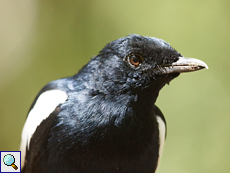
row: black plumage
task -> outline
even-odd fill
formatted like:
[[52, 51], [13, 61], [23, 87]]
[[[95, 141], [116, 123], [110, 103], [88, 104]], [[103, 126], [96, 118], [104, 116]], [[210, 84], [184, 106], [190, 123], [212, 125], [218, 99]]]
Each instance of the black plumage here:
[[208, 67], [203, 62], [193, 59], [186, 59], [167, 43], [160, 39], [135, 35], [130, 35], [109, 43], [94, 57], [74, 76], [53, 81], [46, 85], [39, 93], [32, 105], [30, 110], [34, 109], [38, 99], [42, 94], [48, 91], [57, 90], [64, 91], [67, 95], [67, 99], [62, 103], [58, 104], [56, 108], [39, 124], [32, 136], [26, 150], [25, 165], [24, 163], [23, 172], [77, 172], [81, 173], [94, 172], [143, 172], [147, 173], [156, 171], [159, 157], [160, 137], [158, 117], [165, 123], [164, 117], [159, 108], [156, 107], [155, 102], [162, 87], [176, 77], [182, 72], [192, 71]]

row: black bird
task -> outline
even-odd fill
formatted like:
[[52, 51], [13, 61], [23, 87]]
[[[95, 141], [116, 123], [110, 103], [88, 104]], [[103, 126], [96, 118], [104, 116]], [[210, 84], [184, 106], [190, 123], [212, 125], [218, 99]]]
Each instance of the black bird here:
[[115, 172], [130, 173], [142, 173], [155, 172], [160, 158], [165, 138], [166, 130], [166, 126], [165, 119], [159, 108], [154, 104], [162, 87], [183, 72], [188, 72], [208, 68], [206, 64], [200, 60], [189, 58], [185, 58], [167, 43], [161, 39], [136, 35], [129, 35], [129, 36], [110, 42], [77, 73], [73, 76], [53, 81], [46, 85], [38, 94], [31, 106], [22, 134], [21, 146], [22, 156], [22, 172], [31, 173], [57, 173], [68, 172], [87, 173], [91, 172], [98, 173], [111, 173]]

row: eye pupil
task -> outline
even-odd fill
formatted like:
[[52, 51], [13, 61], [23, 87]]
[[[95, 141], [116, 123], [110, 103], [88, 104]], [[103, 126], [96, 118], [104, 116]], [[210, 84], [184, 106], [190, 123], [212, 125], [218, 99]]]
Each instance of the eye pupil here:
[[133, 56], [132, 59], [133, 62], [136, 63], [140, 62], [140, 60], [137, 56]]
[[130, 63], [135, 66], [137, 66], [141, 63], [143, 62], [143, 57], [142, 59], [141, 55], [136, 55], [132, 54], [129, 59]]

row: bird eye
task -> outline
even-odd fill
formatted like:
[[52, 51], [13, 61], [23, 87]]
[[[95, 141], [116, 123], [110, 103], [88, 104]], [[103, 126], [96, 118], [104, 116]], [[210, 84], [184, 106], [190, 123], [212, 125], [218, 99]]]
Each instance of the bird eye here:
[[130, 64], [136, 67], [140, 65], [143, 61], [143, 57], [141, 55], [137, 54], [130, 54], [129, 56], [129, 60]]

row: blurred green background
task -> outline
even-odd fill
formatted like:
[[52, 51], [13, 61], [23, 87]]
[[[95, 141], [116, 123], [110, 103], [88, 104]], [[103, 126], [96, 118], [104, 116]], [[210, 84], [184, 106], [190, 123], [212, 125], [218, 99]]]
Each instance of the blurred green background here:
[[152, 36], [164, 39], [185, 56], [201, 59], [208, 64], [210, 69], [181, 75], [162, 90], [158, 99], [157, 104], [163, 112], [167, 120], [168, 128], [168, 133], [160, 168], [158, 173], [221, 173], [230, 172], [230, 138], [229, 134], [230, 130], [230, 104], [229, 72], [230, 56], [230, 1], [224, 0], [195, 0], [191, 1], [175, 0], [161, 0], [156, 1], [148, 0], [139, 1], [129, 0], [104, 1], [100, 0], [77, 0], [73, 1], [51, 0], [42, 0], [36, 1], [24, 0], [18, 1], [6, 0], [0, 2], [0, 129], [0, 150], [18, 150], [21, 132], [29, 107], [39, 90], [50, 81], [75, 74], [85, 64], [107, 43], [118, 38], [134, 33], [146, 36]]

